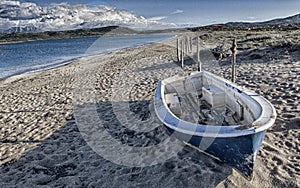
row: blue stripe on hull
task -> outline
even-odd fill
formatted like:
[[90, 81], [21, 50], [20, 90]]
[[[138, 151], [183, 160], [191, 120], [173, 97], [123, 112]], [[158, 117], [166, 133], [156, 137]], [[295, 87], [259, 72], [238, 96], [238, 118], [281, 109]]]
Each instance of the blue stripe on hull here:
[[241, 136], [237, 137], [217, 138], [205, 137], [197, 136], [193, 136], [177, 132], [167, 127], [169, 133], [175, 135], [179, 139], [187, 142], [194, 146], [198, 147], [201, 150], [217, 158], [221, 161], [230, 166], [234, 168], [238, 171], [248, 179], [252, 177], [253, 169], [256, 156], [264, 138], [266, 131], [264, 131], [251, 135]]

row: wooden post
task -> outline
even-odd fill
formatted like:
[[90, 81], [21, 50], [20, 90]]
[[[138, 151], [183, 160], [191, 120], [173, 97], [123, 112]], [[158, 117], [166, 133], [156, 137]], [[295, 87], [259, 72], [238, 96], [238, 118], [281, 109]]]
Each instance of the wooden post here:
[[192, 36], [189, 37], [190, 43], [190, 53], [194, 52], [193, 51], [192, 47], [193, 49], [193, 43]]
[[188, 53], [188, 48], [189, 44], [188, 43], [188, 39], [186, 35], [185, 40], [185, 45], [186, 49], [185, 47], [186, 52], [185, 50], [186, 56]]
[[232, 52], [232, 82], [235, 83], [236, 79], [236, 59], [237, 47], [237, 43], [235, 38], [233, 41], [233, 42], [231, 50]]
[[198, 36], [197, 37], [197, 57], [198, 67], [198, 71], [201, 71], [201, 66], [200, 55], [200, 51], [199, 40], [200, 40]]
[[185, 56], [184, 49], [185, 51], [184, 44], [184, 37], [181, 41], [181, 51], [182, 49], [181, 54], [181, 67], [184, 68], [184, 54]]
[[188, 37], [189, 36], [186, 36], [185, 39], [185, 53], [187, 56], [188, 52], [189, 45], [188, 42], [189, 44]]
[[180, 51], [180, 40], [178, 36], [177, 39], [177, 58], [179, 63], [180, 59], [180, 54], [181, 56]]
[[190, 42], [189, 37], [188, 35], [186, 39], [186, 43], [187, 47], [186, 45], [187, 54], [191, 53], [190, 52]]

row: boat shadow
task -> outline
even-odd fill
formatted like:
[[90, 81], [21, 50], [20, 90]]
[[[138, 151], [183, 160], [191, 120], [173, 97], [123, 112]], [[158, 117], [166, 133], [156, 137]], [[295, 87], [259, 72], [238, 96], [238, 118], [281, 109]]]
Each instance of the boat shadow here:
[[[0, 167], [0, 185], [3, 186], [57, 186], [61, 187], [65, 186], [78, 187], [130, 187], [134, 186], [145, 187], [199, 187], [216, 186], [226, 179], [233, 173], [231, 168], [189, 147], [182, 144], [180, 151], [160, 162], [156, 164], [147, 166], [128, 166], [119, 164], [113, 160], [106, 156], [101, 156], [101, 151], [98, 151], [90, 141], [85, 139], [85, 132], [83, 131], [82, 124], [77, 118], [79, 114], [74, 112], [75, 118], [68, 121], [58, 130], [52, 133], [50, 137], [45, 140], [16, 140], [10, 144], [18, 144], [26, 142], [39, 142], [37, 147], [26, 152], [18, 159], [5, 164]], [[158, 145], [170, 137], [169, 136], [162, 124], [156, 124], [158, 121], [151, 106], [152, 101], [145, 101], [111, 102], [110, 101], [75, 106], [73, 110], [80, 109], [90, 109], [89, 107], [95, 107], [96, 113], [102, 126], [101, 129], [96, 122], [92, 131], [105, 131], [114, 140], [125, 147], [144, 148]], [[124, 105], [129, 108], [128, 113], [132, 114], [132, 118], [127, 116], [127, 125], [115, 108]], [[152, 126], [151, 128], [147, 127], [141, 131], [132, 130], [128, 125], [131, 119], [140, 121], [140, 125]], [[107, 153], [115, 149], [110, 142], [105, 142], [106, 146], [111, 146], [109, 150], [103, 151]], [[94, 138], [94, 144], [101, 138]], [[137, 159], [132, 158], [127, 160], [133, 161]], [[152, 124], [147, 124], [147, 122], [156, 122]], [[119, 151], [120, 158], [123, 151]], [[169, 151], [173, 148], [165, 148]], [[89, 110], [87, 112], [81, 116], [88, 114]]]

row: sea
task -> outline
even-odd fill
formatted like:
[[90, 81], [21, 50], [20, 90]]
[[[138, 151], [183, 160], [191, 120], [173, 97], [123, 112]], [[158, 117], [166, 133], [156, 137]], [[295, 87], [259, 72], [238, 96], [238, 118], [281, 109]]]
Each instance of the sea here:
[[90, 37], [47, 40], [43, 40], [24, 42], [5, 44], [0, 44], [0, 80], [11, 76], [30, 72], [34, 72], [52, 68], [66, 64], [73, 60], [83, 57], [106, 53], [126, 48], [133, 47], [158, 42], [171, 37], [175, 35], [165, 34], [147, 34], [143, 35], [134, 35], [112, 36]]

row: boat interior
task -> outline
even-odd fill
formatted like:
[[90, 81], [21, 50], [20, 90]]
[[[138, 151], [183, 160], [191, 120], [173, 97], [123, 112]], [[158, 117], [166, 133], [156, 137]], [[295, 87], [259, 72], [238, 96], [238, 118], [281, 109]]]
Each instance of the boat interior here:
[[188, 122], [205, 125], [220, 125], [224, 126], [237, 125], [248, 125], [255, 121], [261, 114], [261, 109], [258, 103], [245, 92], [231, 83], [223, 79], [206, 72], [199, 72], [188, 76], [175, 77], [164, 80], [165, 89], [164, 90], [164, 99], [166, 104], [172, 113], [180, 119]]

